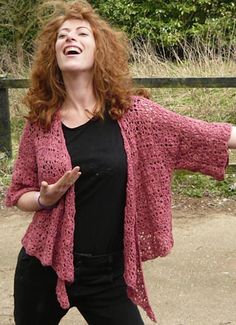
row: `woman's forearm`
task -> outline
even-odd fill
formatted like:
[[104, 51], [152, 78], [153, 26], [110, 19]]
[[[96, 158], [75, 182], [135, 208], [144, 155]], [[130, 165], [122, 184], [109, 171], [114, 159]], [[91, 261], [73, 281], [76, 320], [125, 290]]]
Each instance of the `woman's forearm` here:
[[228, 142], [228, 147], [231, 149], [236, 149], [236, 127], [234, 126], [233, 125], [230, 138]]
[[20, 210], [28, 212], [31, 212], [40, 210], [41, 208], [38, 203], [38, 199], [40, 192], [32, 191], [31, 192], [27, 192], [22, 195], [17, 202], [17, 206]]

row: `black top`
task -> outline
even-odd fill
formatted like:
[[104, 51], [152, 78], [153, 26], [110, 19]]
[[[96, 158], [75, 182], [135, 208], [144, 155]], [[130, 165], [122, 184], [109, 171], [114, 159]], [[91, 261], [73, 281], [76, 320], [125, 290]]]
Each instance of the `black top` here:
[[117, 121], [112, 120], [108, 114], [105, 114], [105, 119], [92, 119], [80, 126], [72, 129], [62, 125], [66, 143], [73, 167], [79, 166], [82, 174], [75, 184], [75, 204], [76, 210], [74, 240], [74, 251], [78, 253], [84, 253], [98, 255], [111, 253], [123, 249], [124, 206], [125, 207], [127, 172], [127, 161], [120, 129]]

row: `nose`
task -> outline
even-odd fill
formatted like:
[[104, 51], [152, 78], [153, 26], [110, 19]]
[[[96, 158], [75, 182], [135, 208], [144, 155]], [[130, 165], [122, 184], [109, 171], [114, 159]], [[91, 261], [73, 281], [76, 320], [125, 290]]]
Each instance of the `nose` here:
[[69, 32], [67, 35], [67, 39], [65, 40], [70, 41], [76, 41], [76, 38], [74, 33], [73, 32]]

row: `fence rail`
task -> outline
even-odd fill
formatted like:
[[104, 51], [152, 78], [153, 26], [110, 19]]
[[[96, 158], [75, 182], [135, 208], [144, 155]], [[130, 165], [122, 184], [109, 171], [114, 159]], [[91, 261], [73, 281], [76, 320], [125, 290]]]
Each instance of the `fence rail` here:
[[[134, 82], [139, 86], [150, 88], [236, 88], [236, 77], [199, 77], [177, 78], [170, 78], [141, 77], [137, 78], [133, 78]], [[29, 88], [29, 79], [14, 79], [0, 78], [0, 89], [3, 88]]]
[[[133, 79], [136, 85], [141, 87], [150, 88], [236, 88], [236, 77], [202, 77], [180, 78], [150, 78], [144, 77], [142, 78], [135, 78]], [[9, 96], [8, 89], [21, 89], [29, 87], [29, 79], [10, 79], [5, 77], [3, 78], [0, 77], [0, 152], [4, 152], [8, 157], [12, 156], [11, 136], [10, 123]], [[236, 164], [230, 164], [228, 169], [231, 173], [236, 171]]]

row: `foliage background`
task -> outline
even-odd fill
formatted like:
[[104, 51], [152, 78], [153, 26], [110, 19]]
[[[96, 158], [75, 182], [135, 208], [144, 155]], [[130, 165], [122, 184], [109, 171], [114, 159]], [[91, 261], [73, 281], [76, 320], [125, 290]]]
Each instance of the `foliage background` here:
[[[236, 10], [236, 5], [235, 1], [223, 0], [155, 0], [90, 0], [89, 2], [95, 7], [97, 11], [113, 25], [120, 28], [126, 32], [132, 41], [149, 41], [155, 46], [157, 51], [165, 51], [169, 56], [173, 52], [168, 50], [174, 46], [179, 53], [181, 49], [180, 43], [184, 41], [190, 42], [197, 36], [203, 38], [209, 38], [209, 34], [215, 37], [210, 37], [213, 47], [219, 39], [226, 47], [236, 42], [235, 34]], [[38, 7], [44, 0], [0, 0], [0, 53], [6, 48], [10, 51], [12, 57], [22, 63], [25, 61], [25, 53], [32, 53], [33, 47], [33, 42], [38, 30], [38, 23], [37, 19]]]

